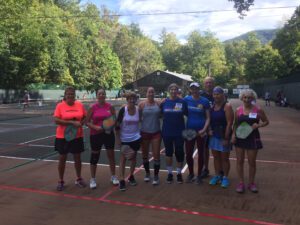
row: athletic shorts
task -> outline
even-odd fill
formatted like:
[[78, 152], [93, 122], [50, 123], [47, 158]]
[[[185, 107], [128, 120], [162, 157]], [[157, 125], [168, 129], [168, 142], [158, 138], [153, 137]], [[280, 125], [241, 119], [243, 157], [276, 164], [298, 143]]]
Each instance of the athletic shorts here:
[[84, 150], [84, 145], [83, 138], [81, 137], [68, 142], [63, 138], [56, 138], [55, 141], [55, 151], [58, 151], [61, 155], [65, 154], [70, 153], [74, 154], [83, 152]]
[[219, 138], [217, 138], [213, 136], [212, 135], [209, 139], [209, 147], [212, 151], [213, 150], [221, 152], [227, 152], [231, 151], [231, 147], [232, 147], [230, 143], [228, 146], [224, 146], [222, 143], [223, 140]]
[[146, 140], [151, 141], [151, 140], [160, 139], [161, 137], [161, 132], [160, 131], [153, 133], [141, 132], [141, 136], [142, 140]]
[[115, 137], [114, 132], [112, 132], [109, 134], [108, 134], [104, 132], [98, 134], [92, 135], [90, 137], [90, 141], [91, 149], [94, 151], [100, 151], [103, 145], [104, 145], [106, 149], [114, 149], [115, 141]]
[[130, 142], [122, 142], [122, 145], [126, 145], [131, 146], [129, 147], [135, 151], [138, 151], [140, 148], [141, 143], [141, 139], [140, 139]]

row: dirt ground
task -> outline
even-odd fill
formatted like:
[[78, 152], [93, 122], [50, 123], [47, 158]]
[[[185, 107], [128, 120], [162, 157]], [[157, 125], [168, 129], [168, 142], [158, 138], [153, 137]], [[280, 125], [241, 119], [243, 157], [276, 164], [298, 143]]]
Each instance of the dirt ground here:
[[[203, 185], [187, 184], [165, 184], [166, 172], [160, 172], [161, 184], [155, 187], [148, 183], [143, 182], [144, 170], [138, 168], [135, 176], [139, 184], [135, 187], [128, 187], [127, 191], [121, 192], [109, 183], [110, 174], [108, 166], [99, 166], [97, 176], [99, 186], [95, 191], [88, 188], [80, 189], [74, 185], [75, 174], [72, 162], [68, 164], [65, 175], [67, 188], [62, 192], [56, 192], [57, 170], [57, 161], [38, 160], [28, 163], [30, 159], [14, 158], [8, 158], [8, 152], [18, 151], [11, 146], [5, 145], [12, 133], [6, 132], [0, 132], [0, 212], [1, 224], [6, 225], [66, 225], [97, 224], [114, 225], [123, 223], [134, 225], [172, 224], [231, 225], [253, 224], [276, 225], [280, 224], [293, 225], [300, 225], [300, 122], [300, 111], [290, 108], [272, 107], [264, 107], [262, 100], [260, 102], [270, 121], [270, 126], [260, 129], [264, 147], [258, 154], [256, 179], [260, 193], [254, 194], [247, 191], [243, 194], [237, 194], [234, 187], [238, 181], [235, 166], [235, 154], [232, 150], [231, 159], [231, 169], [229, 177], [231, 184], [227, 190], [217, 186], [213, 187], [208, 184], [209, 178], [204, 180]], [[83, 164], [83, 177], [88, 181], [90, 176], [88, 165]], [[23, 133], [22, 138], [16, 137], [16, 144], [33, 139]], [[42, 127], [33, 129], [41, 134], [36, 137], [51, 135]], [[235, 107], [239, 104], [239, 100], [233, 100], [231, 104]], [[210, 163], [210, 171], [213, 175], [213, 166], [211, 158]], [[32, 140], [31, 144], [37, 143]], [[247, 175], [247, 165], [245, 173]]]

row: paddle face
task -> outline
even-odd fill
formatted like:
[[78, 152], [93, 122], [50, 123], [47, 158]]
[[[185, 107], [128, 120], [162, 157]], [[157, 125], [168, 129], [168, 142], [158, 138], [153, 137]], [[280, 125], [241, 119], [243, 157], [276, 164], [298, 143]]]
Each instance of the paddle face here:
[[77, 130], [78, 130], [75, 126], [71, 125], [67, 125], [65, 131], [65, 137], [66, 141], [71, 141], [75, 139], [77, 134]]
[[102, 128], [107, 132], [111, 132], [113, 129], [114, 128], [116, 119], [114, 115], [113, 115], [109, 117], [104, 120], [103, 121]]
[[135, 151], [131, 148], [130, 147], [129, 145], [122, 145], [121, 147], [121, 151], [123, 155], [124, 155], [127, 160], [131, 160], [134, 156], [135, 155]]
[[248, 124], [249, 123], [243, 122], [237, 127], [236, 132], [236, 137], [241, 139], [245, 139], [250, 135], [253, 130], [253, 128]]
[[185, 139], [189, 140], [189, 141], [193, 139], [197, 136], [197, 132], [195, 130], [191, 129], [186, 129], [182, 131], [182, 137]]

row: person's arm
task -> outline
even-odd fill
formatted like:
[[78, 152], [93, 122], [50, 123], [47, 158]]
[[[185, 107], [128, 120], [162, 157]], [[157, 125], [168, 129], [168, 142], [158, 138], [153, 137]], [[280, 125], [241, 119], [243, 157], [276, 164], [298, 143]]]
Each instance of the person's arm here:
[[119, 145], [121, 145], [120, 132], [120, 128], [124, 115], [125, 111], [125, 107], [122, 107], [119, 111], [118, 116], [116, 122], [115, 128], [116, 138], [116, 143]]
[[138, 106], [139, 118], [141, 122], [142, 119], [142, 114], [145, 104], [145, 102], [143, 101], [139, 103]]
[[205, 119], [206, 117], [204, 126], [200, 131], [199, 129], [198, 134], [202, 137], [206, 135], [210, 124], [210, 111], [207, 107], [207, 109], [205, 109]]
[[225, 143], [223, 144], [227, 145], [229, 144], [231, 132], [234, 118], [234, 113], [232, 107], [229, 103], [226, 103], [224, 107], [226, 120], [227, 125], [226, 127], [224, 139]]
[[54, 122], [58, 125], [62, 125], [66, 126], [68, 125], [72, 125], [76, 127], [80, 127], [81, 125], [80, 121], [74, 120], [75, 119], [68, 120], [62, 119], [61, 113], [61, 109], [60, 105], [57, 105], [54, 113]]
[[232, 125], [233, 130], [231, 140], [231, 141], [234, 145], [236, 142], [236, 135], [237, 121], [238, 116], [237, 113], [238, 110], [236, 110], [234, 114], [233, 123], [233, 127]]
[[269, 121], [264, 111], [265, 110], [259, 109], [258, 114], [259, 112], [261, 122], [257, 123], [254, 123], [252, 126], [253, 129], [256, 129], [267, 126], [269, 123]]

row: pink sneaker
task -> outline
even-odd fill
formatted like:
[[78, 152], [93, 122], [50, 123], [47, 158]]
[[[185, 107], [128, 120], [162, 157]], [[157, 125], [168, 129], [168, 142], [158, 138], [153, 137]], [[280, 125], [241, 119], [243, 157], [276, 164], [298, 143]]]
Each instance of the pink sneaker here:
[[244, 193], [245, 191], [245, 186], [243, 182], [240, 182], [236, 187], [236, 192], [240, 193]]
[[248, 187], [249, 190], [254, 193], [258, 193], [258, 191], [257, 187], [255, 183], [251, 183], [253, 184], [249, 184]]

